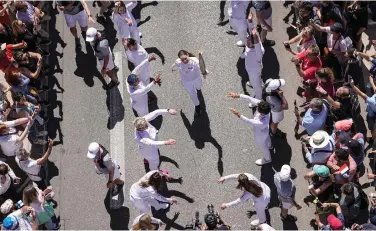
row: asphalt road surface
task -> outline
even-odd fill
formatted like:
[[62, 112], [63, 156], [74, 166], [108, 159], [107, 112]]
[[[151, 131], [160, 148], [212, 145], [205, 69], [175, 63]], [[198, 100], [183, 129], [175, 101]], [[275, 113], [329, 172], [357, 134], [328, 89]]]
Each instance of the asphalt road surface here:
[[[308, 195], [307, 184], [302, 175], [308, 170], [302, 156], [300, 143], [295, 139], [293, 131], [294, 126], [293, 103], [299, 79], [294, 66], [290, 61], [291, 56], [284, 48], [282, 42], [288, 38], [287, 32], [294, 31], [281, 20], [290, 11], [282, 6], [282, 2], [273, 2], [273, 31], [268, 37], [277, 41], [273, 48], [267, 47], [265, 52], [263, 78], [285, 78], [288, 84], [284, 89], [290, 108], [280, 126], [281, 130], [287, 133], [287, 139], [273, 140], [275, 151], [272, 164], [262, 167], [255, 166], [254, 161], [263, 155], [254, 142], [252, 129], [229, 112], [230, 106], [239, 109], [241, 113], [250, 117], [252, 113], [246, 102], [225, 98], [228, 90], [243, 93], [245, 89], [253, 96], [253, 89], [246, 87], [242, 79], [247, 78], [243, 61], [238, 58], [244, 49], [236, 47], [234, 35], [226, 33], [230, 28], [229, 24], [218, 26], [217, 21], [220, 14], [220, 2], [190, 1], [179, 2], [161, 1], [154, 4], [143, 2], [140, 13], [141, 21], [146, 21], [139, 27], [143, 35], [142, 44], [147, 50], [157, 55], [158, 60], [152, 63], [152, 73], [162, 72], [162, 87], [153, 87], [153, 93], [158, 97], [157, 106], [161, 108], [175, 108], [179, 112], [174, 116], [168, 115], [156, 121], [160, 140], [171, 138], [178, 140], [176, 146], [164, 146], [160, 148], [162, 162], [161, 169], [168, 169], [172, 177], [183, 177], [183, 184], [173, 183], [167, 184], [166, 196], [175, 196], [179, 202], [164, 213], [159, 213], [155, 215], [168, 224], [166, 229], [182, 229], [195, 216], [195, 211], [199, 211], [202, 219], [207, 210], [207, 204], [213, 204], [218, 211], [221, 203], [231, 201], [240, 196], [241, 192], [235, 189], [236, 182], [226, 182], [222, 185], [217, 183], [217, 179], [222, 175], [246, 172], [253, 174], [269, 185], [272, 191], [272, 202], [269, 209], [271, 225], [276, 229], [312, 229], [310, 222], [314, 217], [312, 204], [306, 205], [302, 200]], [[83, 47], [82, 52], [75, 52], [74, 41], [61, 12], [51, 22], [57, 29], [50, 32], [55, 44], [51, 46], [51, 60], [62, 73], [57, 72], [50, 82], [65, 89], [64, 93], [53, 92], [52, 97], [55, 117], [49, 122], [50, 134], [57, 144], [50, 159], [57, 166], [52, 183], [57, 193], [58, 209], [63, 229], [129, 229], [138, 213], [129, 201], [129, 187], [145, 174], [143, 162], [137, 150], [132, 123], [134, 117], [125, 87], [124, 79], [129, 73], [126, 57], [120, 43], [116, 44], [113, 50], [120, 69], [119, 77], [122, 82], [119, 88], [106, 92], [102, 87], [95, 57]], [[202, 93], [207, 112], [194, 121], [194, 107], [187, 93], [180, 82], [177, 72], [172, 73], [170, 68], [181, 48], [197, 54], [200, 48], [204, 50], [206, 66], [210, 73], [203, 82]], [[86, 157], [87, 147], [94, 140], [108, 148], [121, 168], [122, 177], [125, 181], [123, 193], [117, 198], [109, 198], [104, 177], [95, 173], [93, 163]], [[276, 192], [273, 181], [273, 175], [284, 164], [289, 164], [296, 171], [297, 201], [304, 207], [299, 211], [293, 208], [290, 212], [298, 217], [297, 223], [283, 223], [280, 219]], [[250, 220], [247, 216], [247, 211], [254, 211], [251, 202], [221, 212], [222, 218], [235, 229], [249, 229], [251, 220], [256, 219], [255, 214]], [[109, 24], [105, 26], [110, 37], [114, 35], [113, 26]], [[121, 202], [124, 198], [124, 206], [116, 210], [110, 208]], [[92, 7], [89, 2], [93, 15], [100, 10]], [[102, 25], [96, 23], [95, 27], [102, 29]], [[225, 10], [227, 20], [227, 2]]]

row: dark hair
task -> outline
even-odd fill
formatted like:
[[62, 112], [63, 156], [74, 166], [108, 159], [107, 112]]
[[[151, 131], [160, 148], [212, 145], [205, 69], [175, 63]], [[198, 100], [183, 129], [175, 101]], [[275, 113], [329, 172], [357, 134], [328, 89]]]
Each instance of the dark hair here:
[[152, 186], [154, 188], [158, 189], [160, 186], [162, 182], [162, 175], [158, 172], [156, 172], [152, 174], [147, 182], [141, 182], [140, 186], [144, 188], [147, 187]]
[[347, 53], [351, 55], [354, 55], [352, 54], [356, 51], [355, 50], [354, 48], [349, 48], [348, 50], [347, 48]]
[[196, 57], [196, 56], [189, 52], [185, 50], [181, 50], [178, 52], [178, 56], [180, 59], [181, 56], [186, 55], [190, 57]]
[[1, 164], [0, 165], [0, 175], [4, 175], [8, 174], [9, 170], [9, 169], [8, 165], [7, 165], [3, 163]]
[[263, 100], [261, 100], [258, 105], [257, 108], [258, 112], [265, 115], [270, 113], [271, 109], [270, 104]]
[[15, 61], [20, 62], [18, 61], [22, 61], [22, 59], [24, 52], [20, 51], [15, 51], [14, 53], [13, 51], [13, 56], [15, 60]]
[[348, 147], [350, 151], [353, 156], [359, 156], [363, 154], [362, 147], [362, 146], [358, 141], [354, 139], [350, 139], [350, 141], [349, 139], [346, 145]]
[[255, 197], [259, 197], [262, 196], [263, 192], [263, 189], [259, 186], [257, 182], [253, 180], [249, 180], [247, 176], [244, 174], [239, 174], [238, 179], [238, 186], [235, 188], [247, 191], [254, 195]]
[[315, 74], [316, 74], [318, 78], [322, 79], [326, 79], [328, 82], [333, 83], [334, 79], [334, 75], [331, 69], [326, 67], [327, 68], [321, 68], [317, 70]]
[[313, 10], [313, 6], [312, 3], [308, 2], [302, 2], [299, 8], [309, 11], [312, 11]]
[[343, 148], [341, 149], [337, 149], [335, 152], [336, 159], [337, 158], [340, 160], [344, 161], [348, 160], [349, 156], [349, 152], [347, 148]]
[[13, 95], [13, 99], [15, 102], [19, 102], [24, 96], [23, 93], [19, 92], [18, 92]]
[[129, 47], [129, 45], [136, 46], [137, 45], [137, 41], [135, 39], [131, 38], [127, 38], [127, 47]]
[[346, 183], [341, 187], [341, 191], [346, 195], [352, 195], [354, 191], [354, 187], [349, 183]]
[[217, 219], [215, 215], [210, 213], [209, 213], [204, 216], [204, 219], [206, 225], [207, 225], [209, 230], [214, 230], [217, 226]]

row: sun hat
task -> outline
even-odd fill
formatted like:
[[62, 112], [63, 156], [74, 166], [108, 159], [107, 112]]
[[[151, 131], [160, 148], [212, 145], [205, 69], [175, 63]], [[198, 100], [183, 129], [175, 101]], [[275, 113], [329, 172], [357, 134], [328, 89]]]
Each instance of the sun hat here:
[[285, 80], [283, 79], [268, 79], [268, 81], [267, 79], [265, 83], [266, 89], [265, 87], [266, 92], [270, 92], [278, 89], [284, 86], [285, 86]]
[[281, 181], [288, 181], [290, 179], [291, 167], [288, 165], [283, 165], [279, 174], [280, 176]]
[[12, 209], [14, 205], [13, 201], [10, 199], [8, 199], [1, 205], [0, 210], [2, 214], [8, 214]]
[[330, 173], [330, 172], [328, 167], [324, 165], [316, 165], [313, 167], [313, 171], [316, 172], [314, 173], [321, 177], [329, 177]]
[[91, 159], [95, 158], [96, 156], [99, 151], [103, 152], [103, 151], [100, 147], [98, 143], [94, 142], [93, 142], [89, 145], [88, 150], [87, 157]]
[[316, 131], [310, 138], [309, 143], [312, 148], [322, 148], [326, 146], [329, 142], [329, 138], [330, 138], [327, 132], [320, 130], [318, 131]]
[[96, 29], [92, 27], [91, 27], [87, 29], [86, 34], [86, 41], [88, 42], [92, 42], [95, 38], [95, 37], [97, 34], [97, 29]]

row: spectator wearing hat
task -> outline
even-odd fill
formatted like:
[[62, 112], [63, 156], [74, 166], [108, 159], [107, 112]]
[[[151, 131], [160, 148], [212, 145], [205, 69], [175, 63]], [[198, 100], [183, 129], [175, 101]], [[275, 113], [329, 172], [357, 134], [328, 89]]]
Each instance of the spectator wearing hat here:
[[[372, 136], [372, 142], [376, 137], [376, 94], [375, 94], [370, 97], [366, 94], [362, 92], [359, 88], [355, 86], [353, 82], [351, 82], [350, 85], [354, 91], [358, 95], [365, 100], [366, 104], [366, 110], [367, 114], [366, 121], [367, 119], [368, 128], [371, 132]], [[373, 81], [374, 81], [371, 75], [369, 78], [370, 83], [374, 90], [376, 90], [376, 87]]]
[[2, 220], [12, 212], [14, 211], [15, 206], [12, 200], [11, 199], [7, 199], [1, 206], [0, 208], [1, 216], [1, 220]]
[[269, 103], [271, 107], [271, 121], [272, 119], [270, 126], [271, 133], [269, 134], [273, 137], [278, 137], [283, 138], [287, 135], [278, 129], [278, 125], [284, 118], [284, 110], [288, 110], [288, 104], [282, 90], [279, 89], [284, 86], [285, 86], [285, 80], [283, 79], [268, 79], [265, 84], [262, 99]]
[[337, 203], [322, 203], [322, 207], [324, 208], [328, 208], [333, 207], [336, 209], [336, 214], [338, 215], [330, 214], [327, 218], [328, 225], [325, 225], [322, 223], [321, 222], [318, 214], [316, 214], [316, 222], [318, 226], [321, 230], [344, 230], [344, 225], [345, 221], [340, 205]]
[[341, 24], [337, 22], [332, 25], [328, 27], [323, 27], [314, 23], [310, 24], [317, 30], [328, 33], [327, 34], [327, 49], [328, 50], [324, 49], [324, 54], [326, 58], [327, 65], [333, 68], [334, 75], [336, 79], [340, 79], [342, 78], [341, 73], [341, 65], [339, 61], [340, 60], [342, 61], [347, 49], [346, 41], [345, 40], [341, 34], [343, 30], [343, 28]]
[[119, 83], [113, 58], [112, 52], [109, 45], [108, 39], [102, 36], [95, 28], [91, 27], [86, 31], [86, 42], [90, 43], [94, 51], [95, 55], [99, 61], [102, 67], [101, 72], [102, 76], [104, 77], [107, 75], [111, 80], [107, 87], [110, 89], [117, 86]]
[[[35, 212], [32, 208], [28, 206], [25, 206], [13, 212], [6, 217], [2, 222], [2, 230], [38, 230], [37, 218]], [[31, 222], [26, 218], [30, 217]], [[31, 215], [27, 216], [27, 214]]]
[[311, 165], [312, 164], [325, 164], [335, 148], [335, 143], [332, 137], [330, 137], [328, 133], [322, 130], [318, 130], [320, 131], [316, 131], [309, 139], [309, 143], [310, 147], [309, 149], [304, 141], [303, 144], [303, 148], [305, 152], [305, 157]]
[[142, 117], [139, 117], [134, 120], [135, 136], [135, 141], [137, 142], [141, 156], [148, 162], [150, 170], [158, 170], [160, 163], [160, 157], [159, 150], [158, 146], [165, 145], [175, 145], [177, 140], [171, 139], [166, 140], [162, 141], [159, 141], [157, 135], [158, 131], [150, 122], [158, 116], [166, 114], [175, 115], [177, 110], [173, 109], [158, 109]]
[[330, 171], [328, 167], [324, 165], [314, 165], [313, 170], [304, 175], [304, 179], [307, 180], [311, 180], [311, 182], [308, 188], [310, 193], [311, 194], [316, 197], [318, 197], [319, 201], [323, 202], [328, 201], [331, 197], [333, 193], [333, 183], [331, 178]]
[[46, 176], [46, 171], [43, 166], [47, 162], [52, 150], [53, 143], [54, 142], [50, 139], [49, 138], [47, 151], [45, 153], [42, 157], [35, 160], [35, 159], [30, 158], [30, 153], [24, 149], [22, 148], [18, 149], [15, 153], [16, 157], [16, 161], [21, 170], [22, 170], [27, 174], [30, 179], [31, 180], [37, 184], [39, 188], [44, 189], [49, 185], [44, 185], [44, 181]]
[[326, 164], [331, 170], [331, 173], [334, 174], [335, 178], [335, 183], [340, 185], [344, 184], [353, 180], [357, 170], [357, 165], [353, 158], [349, 155], [349, 151], [347, 147], [342, 147], [344, 148], [338, 149], [330, 156], [330, 157]]
[[21, 181], [21, 178], [17, 177], [10, 166], [4, 162], [0, 160], [0, 203], [4, 202], [5, 200], [9, 198], [13, 198], [16, 194], [14, 185], [18, 185]]
[[288, 209], [292, 208], [294, 205], [298, 210], [302, 207], [296, 203], [295, 198], [296, 188], [293, 182], [290, 177], [291, 169], [292, 168], [288, 165], [283, 165], [280, 172], [276, 172], [274, 176], [274, 182], [276, 186], [278, 195], [278, 197], [282, 205], [281, 208], [281, 213], [280, 215], [282, 220], [296, 221], [297, 219], [295, 216], [288, 214]]
[[345, 146], [348, 141], [355, 135], [356, 131], [355, 125], [352, 120], [353, 119], [344, 119], [346, 120], [337, 121], [334, 125], [334, 130], [332, 136], [335, 141], [335, 144], [336, 148], [340, 148]]
[[309, 136], [313, 135], [313, 134], [319, 130], [321, 130], [325, 129], [326, 122], [328, 113], [328, 109], [321, 99], [317, 98], [313, 98], [310, 102], [309, 104], [309, 108], [305, 113], [304, 117], [300, 117], [299, 111], [297, 107], [295, 109], [295, 115], [297, 119], [297, 123], [305, 128]]
[[130, 96], [130, 100], [132, 108], [136, 111], [138, 117], [146, 116], [149, 112], [148, 103], [148, 93], [155, 84], [160, 83], [160, 74], [157, 74], [156, 78], [152, 82], [145, 86], [142, 81], [139, 79], [139, 75], [146, 66], [149, 65], [148, 63], [156, 59], [155, 56], [152, 56], [147, 59], [144, 59], [132, 72], [128, 77], [126, 83], [128, 92]]
[[120, 174], [118, 166], [115, 163], [112, 159], [109, 152], [101, 145], [95, 142], [93, 142], [89, 145], [87, 155], [88, 158], [93, 160], [96, 170], [98, 174], [104, 174], [105, 178], [107, 179], [107, 183], [106, 186], [110, 189], [115, 184], [116, 188], [115, 186], [112, 191], [113, 195], [117, 195], [120, 189], [124, 184], [124, 183], [125, 182], [120, 179]]

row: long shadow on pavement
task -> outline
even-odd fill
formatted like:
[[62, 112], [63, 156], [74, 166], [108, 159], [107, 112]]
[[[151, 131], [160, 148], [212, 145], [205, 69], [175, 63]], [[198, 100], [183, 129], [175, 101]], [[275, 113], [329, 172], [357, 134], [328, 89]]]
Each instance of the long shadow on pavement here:
[[112, 189], [109, 189], [104, 200], [104, 204], [107, 212], [110, 216], [110, 228], [113, 230], [129, 230], [128, 226], [130, 218], [130, 215], [129, 208], [121, 205], [124, 203], [124, 199], [123, 186], [119, 191], [118, 197], [117, 200], [112, 198], [112, 192], [111, 194]]
[[63, 53], [61, 53], [57, 52], [57, 47], [58, 43], [63, 48], [67, 45], [62, 39], [60, 35], [60, 33], [56, 28], [56, 17], [59, 13], [60, 12], [56, 9], [49, 14], [51, 18], [49, 22], [49, 32], [51, 43], [49, 46], [49, 50], [50, 54], [49, 58], [50, 60], [50, 66], [52, 73], [52, 74], [59, 73], [63, 73], [63, 71], [60, 66], [59, 62], [57, 58], [59, 55], [60, 59], [63, 57]]
[[153, 53], [157, 55], [160, 58], [163, 65], [165, 64], [165, 58], [163, 54], [158, 48], [154, 47], [147, 47], [149, 48], [145, 48], [146, 52], [149, 54]]
[[107, 86], [107, 84], [101, 73], [98, 71], [97, 66], [97, 60], [90, 45], [86, 45], [86, 49], [87, 51], [86, 55], [82, 50], [76, 50], [76, 63], [77, 69], [73, 73], [77, 76], [82, 77], [86, 85], [90, 87], [94, 86], [94, 79], [92, 78], [97, 77], [102, 83], [103, 87]]
[[[137, 20], [141, 20], [141, 12], [143, 8], [150, 6], [156, 6], [158, 5], [158, 1], [153, 1], [145, 3], [142, 3], [142, 1], [138, 1], [138, 3], [136, 7], [132, 10], [132, 14], [135, 19]], [[144, 20], [144, 22], [140, 22], [138, 23], [138, 27], [141, 26], [147, 20]]]
[[109, 115], [107, 126], [108, 129], [113, 129], [115, 126], [117, 122], [121, 122], [124, 118], [124, 111], [123, 101], [121, 97], [121, 93], [117, 87], [111, 89], [106, 91], [107, 99], [106, 97], [106, 102], [107, 108]]
[[272, 138], [272, 143], [275, 149], [274, 153], [272, 155], [272, 164], [273, 168], [277, 171], [279, 171], [283, 165], [288, 164], [286, 165], [290, 165], [290, 163], [292, 155], [292, 150], [286, 138]]
[[265, 51], [262, 62], [263, 63], [263, 67], [261, 77], [264, 82], [268, 79], [270, 78], [275, 79], [279, 79], [280, 65], [276, 54], [273, 48], [268, 46], [266, 46], [264, 47]]
[[249, 95], [249, 94], [246, 87], [246, 82], [249, 81], [248, 73], [247, 72], [245, 66], [245, 59], [243, 59], [239, 57], [236, 65], [238, 73], [238, 74], [241, 78], [241, 84], [243, 91], [244, 94]]
[[261, 167], [261, 175], [260, 180], [269, 186], [269, 187], [271, 191], [271, 197], [269, 205], [269, 209], [274, 207], [278, 207], [279, 205], [278, 195], [276, 187], [274, 183], [274, 176], [275, 172], [271, 164], [266, 164]]
[[212, 135], [210, 125], [210, 120], [206, 111], [206, 107], [204, 98], [201, 91], [198, 91], [198, 95], [201, 107], [202, 107], [202, 111], [200, 116], [196, 116], [191, 124], [186, 116], [184, 112], [181, 111], [180, 114], [183, 120], [184, 125], [185, 125], [192, 140], [194, 140], [196, 148], [201, 149], [205, 148], [205, 143], [211, 143], [218, 151], [218, 155], [217, 168], [221, 177], [223, 174], [223, 161], [222, 163], [223, 151], [221, 145], [217, 141]]

